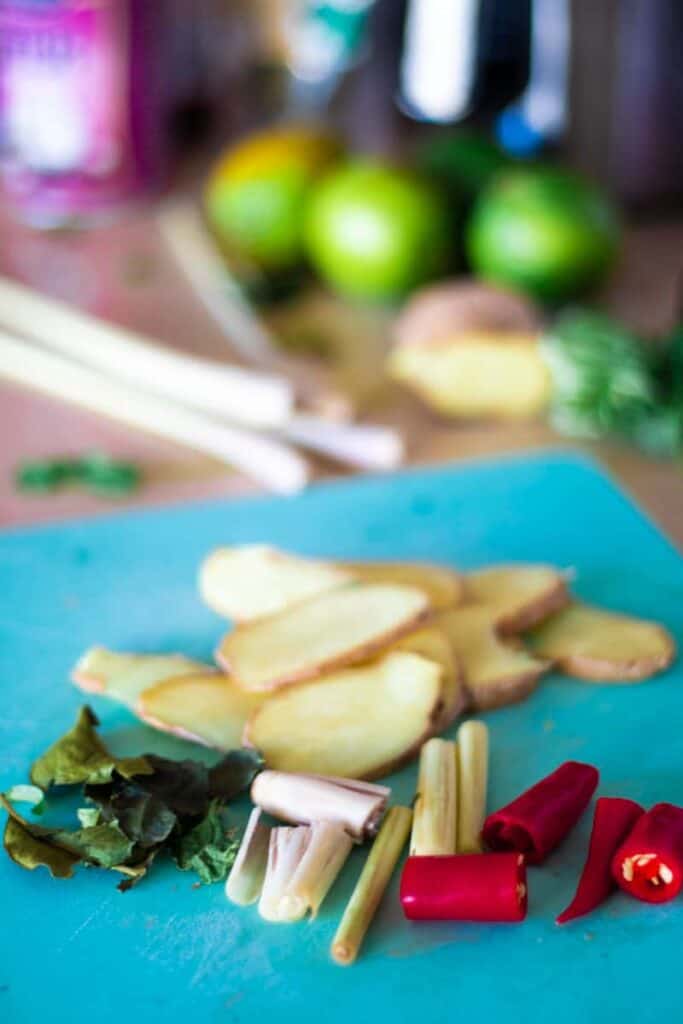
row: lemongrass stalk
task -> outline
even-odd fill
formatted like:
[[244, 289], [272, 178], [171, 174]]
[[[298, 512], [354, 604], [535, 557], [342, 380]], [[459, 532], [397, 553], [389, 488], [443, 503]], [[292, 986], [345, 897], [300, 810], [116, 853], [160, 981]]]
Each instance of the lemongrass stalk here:
[[453, 855], [456, 851], [457, 813], [457, 774], [456, 745], [452, 742], [434, 738], [423, 744], [420, 755], [417, 796], [415, 803], [410, 849], [411, 856]]
[[470, 720], [461, 725], [457, 733], [458, 771], [458, 810], [457, 853], [477, 853], [483, 850], [481, 833], [486, 814], [486, 801], [488, 774], [488, 761], [489, 739], [488, 728], [482, 721]]
[[306, 824], [319, 820], [338, 821], [354, 839], [360, 841], [376, 833], [390, 793], [387, 788], [352, 780], [266, 770], [258, 774], [252, 785], [251, 798], [253, 802], [274, 816], [289, 822]]
[[320, 775], [313, 773], [303, 773], [307, 778], [337, 784], [348, 790], [361, 793], [384, 797], [387, 801], [391, 794], [391, 788], [377, 783], [335, 776]]
[[390, 809], [374, 842], [332, 942], [331, 955], [336, 962], [342, 965], [349, 965], [355, 960], [409, 835], [412, 817], [410, 808], [398, 806]]
[[270, 836], [270, 829], [261, 820], [262, 811], [255, 807], [250, 814], [240, 847], [225, 885], [226, 897], [235, 904], [245, 906], [254, 903], [259, 899], [266, 871]]
[[311, 830], [307, 827], [280, 827], [271, 829], [266, 870], [258, 906], [260, 917], [272, 922], [293, 921], [303, 916], [305, 910], [296, 915], [283, 915], [281, 909], [282, 898], [303, 857], [310, 840]]
[[339, 822], [313, 822], [310, 827], [311, 837], [302, 859], [286, 888], [280, 904], [280, 914], [288, 919], [298, 919], [309, 911], [312, 919], [316, 916], [319, 908], [338, 875], [353, 845], [353, 841]]

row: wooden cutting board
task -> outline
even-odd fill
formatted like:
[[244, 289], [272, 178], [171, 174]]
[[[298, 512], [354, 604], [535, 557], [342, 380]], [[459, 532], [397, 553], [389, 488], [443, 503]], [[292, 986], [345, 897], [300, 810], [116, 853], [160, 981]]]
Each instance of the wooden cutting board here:
[[[1, 856], [0, 1020], [13, 1024], [91, 1024], [217, 1022], [262, 1019], [333, 1024], [372, 1020], [389, 1022], [523, 1020], [526, 1024], [679, 1019], [683, 1010], [679, 957], [683, 936], [683, 900], [656, 909], [618, 895], [597, 913], [559, 930], [553, 919], [569, 900], [584, 858], [591, 814], [543, 867], [530, 870], [530, 914], [524, 925], [410, 925], [401, 918], [395, 878], [355, 967], [339, 968], [328, 959], [328, 946], [365, 854], [355, 851], [315, 923], [265, 925], [253, 910], [229, 906], [220, 885], [201, 887], [164, 860], [137, 889], [121, 895], [111, 874], [83, 869], [71, 881], [54, 881], [42, 869], [28, 874]], [[208, 659], [223, 628], [220, 620], [200, 605], [194, 583], [201, 556], [217, 544], [264, 541], [312, 554], [353, 559], [430, 559], [467, 568], [503, 560], [547, 561], [576, 570], [576, 590], [583, 598], [664, 622], [683, 642], [683, 563], [672, 547], [596, 466], [580, 457], [545, 455], [316, 486], [300, 497], [196, 504], [0, 534], [0, 786], [25, 781], [30, 762], [70, 725], [83, 696], [68, 685], [68, 671], [82, 650], [96, 642], [124, 650], [175, 650]], [[490, 807], [502, 804], [568, 757], [593, 762], [601, 769], [600, 794], [628, 796], [647, 804], [662, 800], [683, 803], [683, 669], [680, 662], [653, 683], [634, 686], [592, 685], [552, 676], [528, 702], [486, 715], [492, 734]], [[94, 697], [104, 735], [117, 752], [155, 751], [212, 758], [195, 747], [154, 734], [125, 711]], [[396, 802], [410, 800], [415, 787], [413, 765], [391, 779]], [[241, 802], [234, 815], [244, 821], [248, 801]]]

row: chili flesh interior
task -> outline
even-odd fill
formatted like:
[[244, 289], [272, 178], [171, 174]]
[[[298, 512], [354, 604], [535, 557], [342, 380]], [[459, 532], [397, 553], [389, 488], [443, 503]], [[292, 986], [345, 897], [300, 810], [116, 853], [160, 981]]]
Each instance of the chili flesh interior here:
[[665, 902], [673, 898], [681, 888], [681, 879], [677, 878], [673, 870], [660, 856], [652, 852], [637, 852], [624, 858], [621, 863], [620, 868], [623, 879], [627, 884], [629, 891], [638, 898], [650, 902]]

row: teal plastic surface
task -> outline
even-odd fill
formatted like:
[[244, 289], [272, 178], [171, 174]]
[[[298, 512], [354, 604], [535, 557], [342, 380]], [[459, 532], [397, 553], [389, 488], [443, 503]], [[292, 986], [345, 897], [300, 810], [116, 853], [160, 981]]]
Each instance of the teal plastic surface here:
[[[365, 853], [356, 850], [315, 922], [287, 926], [261, 923], [255, 909], [236, 909], [226, 902], [221, 885], [194, 888], [195, 877], [164, 861], [135, 890], [121, 895], [111, 873], [81, 869], [71, 881], [52, 880], [43, 869], [29, 874], [0, 855], [0, 1020], [6, 1024], [117, 1024], [144, 1021], [178, 1024], [269, 1020], [335, 1024], [374, 1020], [395, 1024], [445, 1021], [604, 1022], [680, 1020], [683, 1009], [680, 951], [683, 944], [683, 899], [657, 909], [617, 895], [595, 914], [559, 929], [553, 918], [570, 900], [584, 859], [591, 813], [542, 868], [530, 869], [530, 916], [522, 925], [407, 924], [400, 913], [395, 878], [355, 966], [341, 969], [328, 959], [329, 944]], [[0, 786], [24, 781], [31, 761], [71, 723], [83, 696], [67, 684], [70, 667], [87, 646], [98, 643], [125, 650], [177, 650], [208, 659], [222, 631], [221, 620], [201, 606], [194, 585], [201, 556], [218, 544], [265, 541], [310, 554], [352, 558], [430, 559], [467, 568], [500, 561], [545, 561], [576, 570], [576, 590], [583, 598], [664, 622], [680, 641], [683, 637], [683, 564], [674, 549], [594, 465], [579, 458], [552, 454], [319, 486], [296, 498], [201, 504], [0, 534]], [[528, 702], [485, 715], [492, 732], [490, 808], [501, 805], [568, 757], [593, 762], [601, 769], [600, 795], [626, 795], [647, 804], [662, 800], [683, 803], [683, 672], [680, 663], [653, 682], [636, 686], [591, 685], [552, 675]], [[117, 752], [187, 753], [198, 749], [156, 734], [104, 699], [92, 698], [106, 737]], [[396, 802], [412, 798], [415, 774], [413, 766], [391, 778]], [[234, 812], [241, 821], [247, 816], [246, 800]]]

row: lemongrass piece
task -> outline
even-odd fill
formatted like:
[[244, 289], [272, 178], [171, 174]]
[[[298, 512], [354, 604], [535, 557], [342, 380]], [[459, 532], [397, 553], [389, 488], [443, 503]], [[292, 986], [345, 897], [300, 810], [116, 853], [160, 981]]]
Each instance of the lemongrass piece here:
[[420, 754], [417, 797], [415, 803], [410, 848], [411, 856], [428, 856], [453, 855], [456, 851], [457, 812], [457, 774], [456, 743], [434, 738], [423, 744]]
[[412, 813], [410, 808], [397, 806], [390, 809], [374, 842], [331, 945], [331, 955], [339, 965], [349, 965], [354, 962], [394, 870], [410, 832]]
[[290, 447], [270, 437], [232, 426], [157, 395], [153, 395], [57, 354], [28, 343], [0, 330], [0, 376], [102, 415], [212, 456], [227, 463], [274, 492], [290, 494], [302, 489], [309, 480], [310, 468], [304, 458]]
[[309, 911], [312, 919], [316, 916], [319, 908], [345, 862], [354, 842], [339, 822], [321, 821], [312, 823], [310, 827], [310, 840], [302, 859], [288, 885], [280, 903], [280, 914], [282, 918], [298, 920]]
[[209, 415], [223, 417], [255, 429], [273, 429], [287, 422], [293, 412], [294, 398], [292, 385], [283, 377], [175, 351], [143, 336], [105, 322], [39, 293], [5, 277], [0, 277], [0, 321], [6, 329], [59, 352], [70, 359], [82, 363], [134, 386], [144, 385], [144, 390], [194, 408]]
[[270, 836], [270, 828], [260, 820], [262, 815], [260, 808], [254, 808], [250, 814], [240, 847], [225, 885], [226, 896], [231, 902], [241, 906], [246, 906], [256, 902], [260, 896], [266, 871]]
[[488, 773], [489, 729], [482, 721], [468, 720], [460, 726], [456, 735], [457, 744], [458, 814], [457, 839], [457, 853], [481, 853], [483, 848], [481, 833], [486, 815], [486, 800]]
[[391, 788], [378, 783], [335, 776], [329, 776], [312, 773], [305, 773], [307, 778], [321, 780], [327, 782], [331, 782], [340, 785], [349, 790], [367, 794], [373, 794], [377, 796], [384, 797], [387, 801], [391, 793]]
[[258, 774], [251, 787], [252, 802], [274, 816], [289, 822], [306, 824], [320, 820], [339, 822], [354, 840], [361, 841], [376, 833], [390, 793], [390, 789], [359, 781], [266, 770]]
[[337, 461], [361, 468], [381, 470], [395, 469], [403, 460], [405, 448], [401, 434], [392, 428], [373, 423], [357, 424], [333, 422], [314, 415], [295, 414], [279, 430], [284, 439], [312, 451], [317, 452]]
[[258, 907], [260, 916], [265, 920], [273, 922], [293, 921], [301, 918], [305, 912], [305, 908], [297, 915], [282, 916], [281, 906], [282, 898], [304, 855], [311, 838], [311, 829], [305, 826], [273, 828], [270, 833], [267, 864]]

